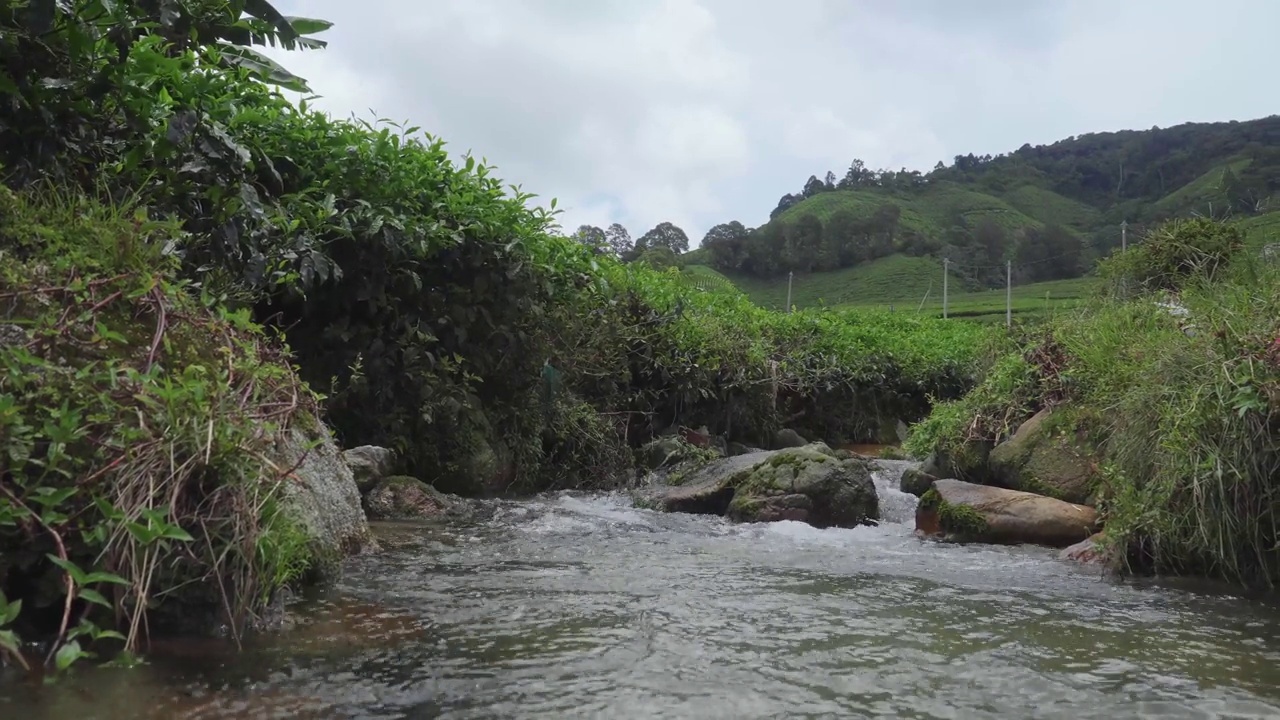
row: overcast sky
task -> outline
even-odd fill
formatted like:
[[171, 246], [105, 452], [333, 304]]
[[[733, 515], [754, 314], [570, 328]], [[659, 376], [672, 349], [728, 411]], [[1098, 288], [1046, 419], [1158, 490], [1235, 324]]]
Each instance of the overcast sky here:
[[736, 219], [751, 227], [762, 224], [782, 193], [798, 191], [810, 174], [842, 173], [855, 156], [871, 166], [925, 170], [960, 153], [994, 154], [1087, 132], [1259, 117], [1279, 112], [1274, 69], [1280, 66], [1280, 3], [1275, 0], [902, 0], [364, 0], [276, 0], [283, 12], [334, 21], [323, 52], [273, 54], [312, 84], [322, 107], [338, 115], [380, 116], [409, 121], [446, 140], [457, 155], [469, 149], [499, 166], [498, 176], [548, 200], [558, 197], [564, 227], [621, 222], [636, 236], [665, 219], [684, 227], [694, 244], [715, 223]]

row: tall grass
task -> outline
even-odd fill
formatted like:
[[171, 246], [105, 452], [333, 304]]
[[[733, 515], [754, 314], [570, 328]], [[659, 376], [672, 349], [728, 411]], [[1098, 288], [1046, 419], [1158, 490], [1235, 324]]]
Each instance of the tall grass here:
[[[1225, 225], [1199, 220], [1158, 228], [1143, 246], [1110, 263], [1109, 279], [1128, 288], [1128, 299], [1113, 295], [1100, 296], [1078, 311], [1052, 321], [1042, 335], [1021, 338], [989, 367], [982, 382], [961, 400], [938, 404], [929, 418], [914, 428], [908, 447], [915, 452], [953, 451], [972, 441], [999, 442], [1036, 410], [1057, 404], [1090, 442], [1100, 471], [1099, 506], [1118, 567], [1131, 572], [1206, 575], [1252, 586], [1274, 586], [1280, 575], [1280, 302], [1280, 266], [1243, 251]], [[1028, 361], [1053, 344], [1062, 364], [1055, 368]]]

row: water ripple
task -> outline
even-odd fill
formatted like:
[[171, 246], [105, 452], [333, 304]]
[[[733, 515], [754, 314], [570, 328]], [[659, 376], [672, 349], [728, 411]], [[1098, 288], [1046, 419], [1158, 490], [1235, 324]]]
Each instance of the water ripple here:
[[[238, 653], [168, 659], [133, 673], [83, 672], [58, 694], [0, 685], [2, 716], [62, 719], [164, 717], [213, 718], [770, 718], [880, 717], [909, 718], [1280, 717], [1280, 612], [1258, 603], [1164, 587], [1114, 583], [1056, 561], [1046, 549], [938, 545], [917, 540], [906, 523], [823, 531], [799, 523], [735, 526], [717, 518], [668, 515], [632, 508], [622, 497], [561, 495], [527, 503], [496, 503], [488, 521], [464, 526], [398, 526], [386, 553], [353, 559], [341, 587], [299, 612], [306, 622]], [[889, 511], [905, 517], [915, 498]], [[882, 499], [891, 480], [878, 477]]]

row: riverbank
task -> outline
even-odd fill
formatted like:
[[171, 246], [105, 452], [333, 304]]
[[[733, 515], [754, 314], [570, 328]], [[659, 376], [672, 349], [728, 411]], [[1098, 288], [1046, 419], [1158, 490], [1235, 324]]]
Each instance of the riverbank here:
[[[734, 290], [689, 288], [675, 272], [620, 262], [562, 236], [553, 209], [539, 207], [472, 158], [452, 160], [442, 140], [410, 130], [342, 121], [289, 102], [254, 75], [222, 61], [215, 39], [244, 36], [215, 13], [186, 18], [203, 29], [198, 48], [147, 24], [136, 3], [112, 3], [107, 19], [85, 20], [88, 1], [56, 6], [56, 29], [36, 32], [23, 21], [8, 21], [23, 53], [14, 66], [18, 114], [4, 137], [0, 232], [5, 310], [0, 357], [0, 435], [6, 452], [0, 484], [0, 588], [5, 594], [0, 647], [24, 646], [36, 664], [62, 671], [100, 640], [129, 646], [180, 619], [240, 636], [277, 608], [286, 591], [332, 575], [342, 559], [368, 545], [365, 513], [391, 518], [445, 507], [441, 493], [506, 497], [565, 489], [607, 490], [634, 483], [656, 446], [679, 436], [679, 451], [740, 457], [756, 448], [804, 450], [809, 441], [887, 443], [925, 416], [908, 443], [939, 479], [976, 479], [1097, 505], [1110, 543], [1136, 568], [1266, 579], [1272, 575], [1270, 479], [1275, 473], [1274, 319], [1277, 313], [1274, 270], [1231, 264], [1238, 276], [1201, 273], [1213, 252], [1154, 256], [1143, 266], [1117, 261], [1117, 276], [1165, 292], [1165, 276], [1195, 275], [1178, 296], [1198, 326], [1192, 334], [1150, 296], [1119, 299], [1020, 337], [992, 328], [896, 313], [762, 310]], [[803, 519], [840, 526], [875, 522], [865, 467], [810, 447], [803, 461], [823, 467], [803, 493], [778, 467], [712, 487], [738, 519]], [[1046, 436], [1073, 433], [1065, 465], [1099, 469], [1070, 481], [1023, 472], [1041, 444], [1030, 430], [1026, 453], [1004, 442], [1037, 413]], [[387, 451], [376, 481], [355, 475], [341, 448]], [[297, 29], [266, 12], [247, 21], [261, 37], [297, 36]], [[107, 21], [138, 32], [126, 54], [100, 34]], [[102, 87], [118, 101], [98, 104], [65, 89]], [[1221, 241], [1215, 225], [1200, 223], [1192, 235]], [[826, 512], [830, 497], [850, 506], [837, 516]]]
[[963, 399], [938, 404], [929, 419], [915, 427], [906, 447], [917, 455], [931, 457], [925, 469], [932, 474], [1032, 492], [1097, 507], [1104, 534], [1099, 537], [1107, 563], [1119, 572], [1214, 576], [1242, 585], [1271, 588], [1280, 576], [1275, 495], [1280, 466], [1280, 272], [1277, 264], [1245, 251], [1239, 231], [1230, 225], [1200, 219], [1170, 223], [1151, 232], [1138, 247], [1105, 262], [1102, 271], [1112, 290], [1083, 311], [1002, 342], [981, 383]]
[[[3, 18], [14, 115], [0, 138], [5, 266], [0, 428], [7, 453], [0, 482], [4, 658], [57, 672], [117, 642], [134, 651], [151, 631], [220, 628], [235, 637], [266, 621], [286, 591], [323, 577], [366, 544], [364, 511], [385, 515], [433, 501], [437, 490], [471, 496], [526, 494], [562, 488], [611, 488], [634, 477], [635, 451], [662, 435], [774, 448], [782, 431], [853, 442], [896, 439], [902, 426], [927, 414], [931, 398], [957, 398], [972, 385], [971, 367], [986, 330], [901, 315], [811, 312], [782, 315], [755, 308], [741, 293], [691, 290], [674, 273], [619, 262], [562, 236], [552, 209], [537, 206], [472, 158], [452, 159], [442, 140], [410, 130], [340, 120], [288, 101], [253, 68], [231, 60], [247, 33], [199, 3], [174, 9], [175, 23], [155, 25], [136, 1], [101, 7], [87, 0], [51, 6], [53, 25], [36, 27], [25, 15]], [[324, 30], [321, 20], [285, 19], [260, 2], [246, 18], [251, 42], [305, 43], [298, 32]], [[395, 487], [361, 488], [340, 448], [383, 447], [394, 457]]]

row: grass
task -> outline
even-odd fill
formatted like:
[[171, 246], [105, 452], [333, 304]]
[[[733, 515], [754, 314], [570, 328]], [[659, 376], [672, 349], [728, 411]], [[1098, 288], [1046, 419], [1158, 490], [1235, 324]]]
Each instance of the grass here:
[[1206, 172], [1197, 178], [1160, 199], [1152, 206], [1157, 212], [1169, 215], [1183, 215], [1193, 211], [1207, 213], [1212, 202], [1222, 203], [1222, 181], [1224, 173], [1229, 169], [1237, 175], [1252, 162], [1248, 158], [1224, 163]]
[[[1280, 509], [1273, 499], [1280, 493], [1280, 297], [1280, 265], [1260, 262], [1252, 253], [1237, 252], [1225, 268], [1183, 266], [1174, 286], [1189, 318], [1178, 318], [1156, 304], [1165, 291], [1159, 289], [1126, 302], [1102, 297], [1075, 312], [1066, 313], [1017, 342], [1008, 338], [976, 388], [959, 401], [938, 403], [928, 420], [914, 426], [906, 447], [913, 453], [948, 452], [976, 442], [998, 442], [1039, 409], [1051, 404], [1062, 408], [1078, 420], [1100, 474], [1098, 507], [1118, 570], [1218, 577], [1249, 586], [1274, 587], [1280, 579]], [[1189, 222], [1164, 234], [1173, 248], [1187, 241], [1186, 233], [1204, 233], [1204, 248], [1219, 246], [1214, 230]], [[1132, 270], [1141, 248], [1123, 261], [1108, 263], [1117, 270]], [[1147, 273], [1134, 276], [1129, 284], [1137, 288]]]
[[1086, 204], [1066, 197], [1050, 190], [1033, 185], [1022, 185], [1003, 193], [1003, 199], [1010, 205], [1026, 215], [1046, 224], [1054, 224], [1084, 232], [1097, 227], [1102, 222], [1102, 213], [1095, 208]]
[[[0, 347], [0, 435], [6, 448], [4, 483], [0, 483], [0, 580], [30, 614], [13, 605], [0, 618], [19, 619], [35, 639], [47, 639], [58, 668], [85, 655], [81, 648], [98, 639], [121, 639], [131, 652], [163, 616], [174, 623], [197, 623], [203, 613], [226, 624], [234, 637], [286, 585], [303, 577], [313, 559], [297, 519], [278, 502], [286, 473], [274, 444], [286, 427], [315, 411], [314, 398], [293, 373], [286, 351], [249, 320], [247, 312], [212, 308], [177, 278], [178, 261], [165, 252], [166, 243], [180, 232], [177, 226], [71, 194], [17, 196], [0, 187], [0, 296], [6, 300], [6, 322], [20, 329], [26, 341]], [[61, 622], [45, 623], [59, 609]]]
[[809, 214], [825, 224], [837, 212], [847, 211], [862, 219], [869, 218], [884, 204], [893, 203], [901, 209], [899, 228], [901, 232], [912, 232], [937, 240], [960, 220], [973, 229], [982, 220], [991, 220], [1010, 234], [1029, 228], [1042, 229], [1048, 224], [1056, 224], [1072, 232], [1084, 233], [1097, 228], [1102, 219], [1099, 211], [1088, 205], [1034, 185], [1022, 185], [997, 195], [975, 186], [948, 181], [936, 181], [915, 192], [892, 192], [875, 189], [827, 192], [802, 201], [781, 214], [775, 222], [792, 223]]
[[1249, 247], [1259, 249], [1270, 243], [1280, 242], [1280, 209], [1266, 213], [1245, 218], [1237, 222], [1246, 235], [1246, 243]]
[[[942, 263], [935, 258], [894, 255], [869, 263], [831, 272], [797, 276], [792, 281], [792, 305], [798, 309], [822, 307], [851, 308], [942, 315]], [[1022, 285], [1013, 288], [1013, 312], [1022, 318], [1072, 309], [1092, 295], [1098, 286], [1097, 279], [1087, 277]], [[1004, 288], [986, 289], [967, 287], [956, 277], [948, 280], [948, 316], [997, 321], [1004, 319], [1006, 301]], [[781, 310], [786, 304], [788, 278], [764, 280], [747, 276], [728, 277], [705, 266], [688, 266], [684, 272], [703, 282], [731, 282], [757, 304], [765, 308]]]
[[848, 211], [860, 218], [870, 218], [879, 207], [892, 202], [901, 209], [899, 228], [905, 232], [914, 232], [933, 238], [939, 237], [961, 217], [972, 227], [985, 217], [1009, 231], [1030, 227], [1043, 228], [1043, 222], [1021, 211], [1005, 200], [973, 188], [949, 181], [941, 181], [929, 185], [921, 191], [911, 194], [871, 190], [836, 191], [819, 194], [795, 205], [780, 215], [777, 221], [789, 225], [805, 215], [813, 215], [824, 223], [839, 211]]

